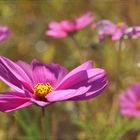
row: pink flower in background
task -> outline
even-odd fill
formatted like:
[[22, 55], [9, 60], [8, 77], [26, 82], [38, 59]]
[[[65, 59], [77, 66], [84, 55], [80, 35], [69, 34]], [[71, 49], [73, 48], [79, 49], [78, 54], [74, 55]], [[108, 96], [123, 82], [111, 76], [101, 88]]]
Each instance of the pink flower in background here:
[[128, 90], [124, 91], [120, 97], [120, 111], [122, 115], [126, 115], [130, 117], [140, 117], [140, 83], [136, 83], [138, 84], [135, 84], [127, 89]]
[[97, 21], [96, 27], [94, 24], [95, 28], [97, 28], [99, 32], [99, 40], [102, 41], [104, 40], [107, 35], [112, 35], [114, 31], [115, 27], [115, 24], [108, 20], [102, 20], [98, 22]]
[[6, 26], [0, 26], [0, 42], [3, 42], [6, 38], [7, 40], [7, 36], [8, 37], [10, 33], [10, 29]]
[[106, 36], [111, 36], [112, 40], [119, 40], [124, 36], [125, 32], [125, 31], [127, 27], [126, 23], [122, 22], [120, 22], [116, 24], [108, 20], [103, 20], [99, 21], [96, 25], [97, 30], [98, 28], [99, 34], [99, 40], [102, 41], [104, 40]]
[[88, 12], [86, 13], [82, 16], [79, 17], [72, 21], [68, 20], [64, 20], [60, 22], [50, 22], [48, 26], [50, 28], [44, 33], [48, 36], [50, 36], [56, 38], [63, 38], [67, 37], [69, 33], [74, 32], [80, 30], [84, 28], [90, 24], [93, 23], [91, 22], [95, 19], [94, 15], [93, 17], [91, 12]]
[[128, 38], [136, 39], [140, 37], [140, 26], [133, 26], [135, 27], [130, 27], [127, 29], [126, 29], [125, 33]]
[[115, 31], [113, 32], [112, 36], [112, 40], [119, 40], [124, 37], [126, 28], [127, 28], [127, 24], [123, 22], [118, 22], [116, 25]]
[[28, 64], [22, 61], [19, 61], [16, 63], [4, 57], [0, 57], [0, 79], [14, 90], [6, 92], [0, 94], [0, 111], [7, 112], [13, 111], [21, 108], [26, 107], [34, 103], [40, 106], [46, 106], [52, 103], [63, 101], [76, 101], [85, 100], [93, 98], [101, 93], [106, 86], [108, 82], [107, 78], [106, 73], [103, 69], [97, 68], [92, 68], [92, 62], [88, 61], [78, 67], [74, 69], [68, 73], [67, 69], [57, 64], [43, 64], [36, 60], [32, 61], [31, 65]]

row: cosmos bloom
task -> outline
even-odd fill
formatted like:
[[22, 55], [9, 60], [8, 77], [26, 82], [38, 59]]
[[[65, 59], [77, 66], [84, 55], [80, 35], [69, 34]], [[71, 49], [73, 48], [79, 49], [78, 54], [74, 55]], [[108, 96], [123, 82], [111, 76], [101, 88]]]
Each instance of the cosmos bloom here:
[[126, 115], [130, 117], [140, 117], [140, 83], [137, 83], [130, 87], [120, 95], [120, 111], [122, 115]]
[[106, 36], [111, 36], [112, 40], [119, 40], [124, 36], [125, 32], [125, 31], [127, 27], [126, 23], [122, 22], [119, 22], [116, 24], [108, 20], [103, 20], [99, 21], [96, 25], [96, 27], [99, 31], [99, 40], [102, 41], [104, 40]]
[[0, 42], [3, 42], [6, 38], [7, 40], [7, 36], [8, 37], [10, 33], [10, 29], [6, 26], [0, 26]]
[[50, 22], [48, 26], [50, 28], [44, 33], [48, 36], [50, 36], [56, 38], [63, 38], [67, 37], [69, 33], [72, 33], [76, 31], [80, 30], [84, 28], [90, 24], [91, 24], [95, 17], [91, 15], [93, 14], [90, 12], [88, 12], [83, 15], [79, 17], [72, 21], [68, 20], [64, 20], [60, 22]]
[[136, 39], [140, 37], [140, 26], [135, 26], [133, 27], [129, 27], [128, 30], [127, 28], [125, 32], [126, 36], [126, 37], [134, 39]]
[[8, 112], [22, 108], [30, 105], [33, 103], [43, 107], [55, 102], [64, 101], [77, 101], [86, 100], [94, 97], [100, 94], [107, 84], [107, 78], [106, 73], [103, 69], [97, 68], [92, 68], [92, 62], [88, 61], [78, 67], [74, 69], [68, 73], [67, 69], [57, 64], [43, 64], [36, 60], [32, 61], [31, 65], [28, 64], [22, 61], [19, 61], [16, 63], [4, 57], [0, 57], [0, 79], [14, 90], [6, 92], [0, 94], [0, 111]]

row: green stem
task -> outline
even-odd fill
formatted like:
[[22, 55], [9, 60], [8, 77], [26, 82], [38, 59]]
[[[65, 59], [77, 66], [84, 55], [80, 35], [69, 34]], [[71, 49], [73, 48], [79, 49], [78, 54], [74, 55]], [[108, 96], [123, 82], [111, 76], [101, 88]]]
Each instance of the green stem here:
[[80, 63], [82, 63], [86, 60], [84, 51], [84, 47], [80, 44], [79, 43], [75, 38], [74, 36], [70, 36], [70, 37], [72, 41], [75, 45], [79, 53], [79, 59]]
[[118, 109], [118, 102], [117, 97], [118, 99], [118, 94], [117, 94], [120, 89], [121, 84], [122, 85], [120, 77], [122, 76], [120, 76], [121, 72], [121, 64], [122, 58], [121, 57], [122, 53], [121, 55], [122, 51], [122, 40], [123, 42], [122, 38], [120, 41], [119, 39], [119, 43], [117, 53], [117, 63], [116, 61], [117, 66], [116, 71], [117, 69], [116, 78], [116, 94], [113, 96], [112, 105], [110, 112], [109, 119], [109, 123], [115, 123], [115, 115]]
[[46, 130], [46, 125], [45, 121], [46, 123], [45, 118], [45, 108], [43, 106], [41, 109], [41, 114], [42, 112], [41, 117], [41, 123], [42, 135], [41, 133], [42, 137], [41, 135], [42, 139], [42, 140], [46, 140], [45, 132]]
[[122, 53], [121, 55], [122, 51], [122, 40], [123, 42], [122, 38], [119, 42], [118, 50], [117, 55], [117, 89], [119, 89], [121, 85], [121, 81], [120, 77], [122, 76], [120, 76], [121, 72], [121, 61], [122, 61], [121, 57]]

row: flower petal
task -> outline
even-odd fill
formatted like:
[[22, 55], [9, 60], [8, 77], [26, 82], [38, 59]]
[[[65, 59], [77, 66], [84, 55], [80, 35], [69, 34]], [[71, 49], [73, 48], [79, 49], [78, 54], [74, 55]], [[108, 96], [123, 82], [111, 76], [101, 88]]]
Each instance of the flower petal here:
[[74, 23], [67, 20], [65, 20], [60, 23], [63, 30], [67, 32], [71, 32], [75, 30], [75, 28]]
[[8, 38], [6, 37], [8, 37], [10, 33], [10, 29], [6, 26], [0, 26], [0, 42], [4, 41], [4, 40]]
[[94, 97], [98, 95], [106, 86], [108, 82], [106, 74], [104, 70], [103, 69], [99, 69], [95, 68], [97, 69], [90, 69], [86, 71], [85, 70], [75, 74], [70, 77], [63, 82], [56, 90], [56, 91], [49, 93], [46, 97], [48, 100], [49, 101], [71, 100], [74, 101], [86, 100]]
[[[138, 83], [134, 84], [129, 90], [128, 88], [128, 92], [130, 89], [131, 94], [134, 94], [131, 96], [135, 96], [135, 101], [140, 101], [140, 93], [139, 95], [140, 87], [140, 83]], [[130, 95], [129, 94], [129, 96], [130, 96]], [[134, 99], [134, 98], [133, 97], [133, 99]]]
[[[89, 87], [89, 90], [84, 94], [71, 98], [70, 100], [74, 101], [87, 100], [95, 97], [99, 95], [104, 89], [107, 85], [108, 83], [107, 77], [105, 72], [101, 71], [103, 72], [99, 73], [96, 75], [93, 74], [93, 75], [90, 76], [92, 77], [88, 76], [89, 78], [89, 80], [81, 82], [80, 84], [79, 82], [79, 86], [81, 85], [82, 87], [82, 84], [86, 86], [87, 87]], [[91, 72], [93, 71], [91, 70], [90, 70]]]
[[56, 90], [71, 89], [75, 89], [75, 87], [74, 86], [80, 83], [80, 82], [85, 80], [86, 79], [87, 80], [88, 79], [87, 75], [87, 71], [85, 70], [83, 70], [79, 72], [73, 75], [72, 75], [59, 84], [59, 85], [56, 89]]
[[50, 102], [64, 101], [69, 99], [75, 96], [79, 96], [79, 95], [83, 94], [88, 91], [89, 88], [85, 87], [80, 87], [80, 88], [75, 90], [75, 89], [60, 90], [57, 90], [52, 92], [47, 95], [46, 94], [46, 99]]
[[111, 34], [110, 35], [115, 31], [116, 27], [116, 25], [110, 21], [108, 20], [100, 20], [102, 21], [97, 22], [96, 27], [99, 31], [99, 33], [104, 34], [109, 34], [107, 35]]
[[20, 92], [23, 92], [23, 85], [25, 89], [27, 87], [29, 88], [30, 87], [29, 83], [30, 85], [31, 81], [29, 77], [27, 75], [22, 69], [22, 68], [17, 65], [17, 64], [6, 58], [1, 56], [0, 59], [0, 79], [10, 86], [11, 87]]
[[12, 75], [16, 75], [17, 79], [21, 80], [22, 81], [26, 81], [30, 82], [30, 80], [28, 76], [26, 74], [22, 69], [23, 68], [20, 68], [17, 64], [6, 58], [1, 56], [0, 59], [0, 63], [4, 65], [2, 66], [6, 66], [4, 67], [6, 68], [14, 74]]
[[78, 30], [84, 28], [90, 24], [92, 23], [92, 21], [96, 18], [94, 17], [93, 17], [91, 12], [87, 12], [87, 13], [77, 18], [75, 22], [76, 22], [76, 29]]
[[46, 106], [50, 104], [49, 102], [37, 100], [33, 98], [31, 98], [31, 101], [36, 104], [42, 107]]
[[132, 117], [139, 117], [140, 115], [140, 111], [139, 107], [140, 97], [139, 93], [140, 89], [140, 83], [137, 83], [131, 86], [125, 91], [123, 91], [123, 92], [120, 96], [119, 100], [120, 102], [119, 101], [120, 105], [120, 111], [122, 115], [126, 115]]
[[131, 109], [127, 108], [129, 109], [121, 109], [120, 111], [122, 115], [126, 115], [130, 117], [140, 117], [140, 111], [136, 109]]
[[49, 30], [45, 32], [45, 35], [50, 36], [56, 38], [63, 38], [67, 37], [68, 34], [66, 34], [68, 33], [62, 30]]
[[118, 40], [122, 38], [125, 34], [125, 31], [127, 27], [127, 24], [126, 23], [122, 23], [124, 24], [120, 27], [117, 25], [116, 24], [116, 28], [112, 34], [112, 40]]
[[61, 30], [62, 28], [61, 29], [61, 24], [58, 22], [53, 21], [51, 22], [50, 22], [48, 26], [50, 30], [51, 29], [56, 30]]
[[15, 92], [8, 92], [4, 93], [1, 93], [0, 96], [0, 111], [4, 112], [8, 112], [22, 108], [23, 108], [32, 104], [31, 100], [21, 93]]
[[122, 38], [120, 37], [122, 37], [124, 33], [119, 29], [116, 29], [115, 33], [113, 34], [112, 35], [112, 40], [118, 40]]
[[29, 66], [29, 64], [24, 62], [24, 61], [19, 60], [19, 61], [16, 62], [16, 64], [18, 64], [24, 71], [26, 73], [32, 82], [32, 68], [30, 64]]
[[[132, 99], [131, 101], [130, 97], [127, 96], [123, 94], [122, 95], [121, 94], [119, 98], [120, 102], [120, 106], [123, 108], [129, 106], [136, 106], [136, 101], [135, 101]], [[132, 93], [131, 92], [131, 94], [132, 94]]]
[[66, 75], [67, 71], [65, 68], [57, 64], [45, 64], [38, 62], [40, 61], [34, 60], [32, 61], [33, 71], [33, 75], [34, 85], [38, 84], [39, 83], [47, 84], [45, 83], [49, 82], [53, 87]]
[[77, 73], [82, 71], [83, 72], [81, 73], [85, 73], [83, 71], [85, 70], [91, 69], [93, 66], [92, 65], [92, 61], [88, 61], [82, 64], [76, 68], [74, 69], [65, 76], [62, 80], [57, 87], [59, 90], [59, 85], [60, 87], [62, 83], [67, 79], [73, 75]]
[[106, 74], [104, 70], [103, 69], [93, 68], [95, 69], [83, 70], [77, 73], [67, 77], [66, 79], [65, 77], [63, 81], [62, 79], [62, 81], [56, 89], [58, 90], [59, 89], [66, 89], [71, 88], [69, 89], [73, 88], [71, 89], [75, 88], [74, 89], [81, 87], [79, 86], [83, 86], [88, 82], [90, 81], [88, 80], [95, 81], [100, 77], [104, 77]]

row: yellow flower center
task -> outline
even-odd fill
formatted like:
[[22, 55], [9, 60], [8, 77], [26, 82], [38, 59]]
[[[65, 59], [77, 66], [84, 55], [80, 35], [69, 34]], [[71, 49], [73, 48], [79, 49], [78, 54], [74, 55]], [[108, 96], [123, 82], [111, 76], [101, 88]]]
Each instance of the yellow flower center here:
[[122, 27], [123, 26], [123, 22], [118, 22], [117, 25], [118, 27]]
[[46, 85], [42, 83], [38, 83], [34, 88], [34, 95], [40, 99], [43, 99], [41, 100], [45, 99], [45, 96], [53, 90], [53, 87], [48, 83], [46, 83]]
[[139, 109], [140, 109], [140, 101], [138, 101], [136, 105], [136, 108]]

